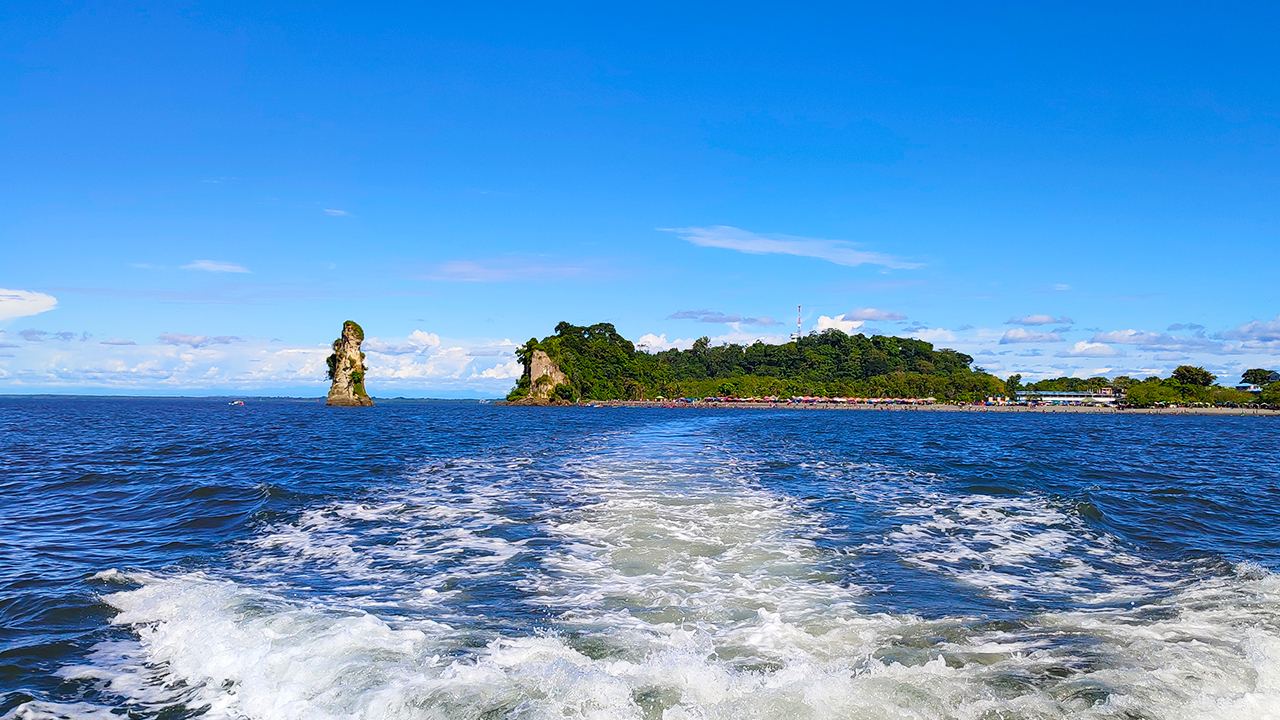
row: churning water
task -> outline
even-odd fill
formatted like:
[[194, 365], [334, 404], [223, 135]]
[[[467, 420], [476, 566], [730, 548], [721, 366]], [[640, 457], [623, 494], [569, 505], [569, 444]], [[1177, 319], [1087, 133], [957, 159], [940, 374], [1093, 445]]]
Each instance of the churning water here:
[[0, 518], [0, 718], [975, 718], [1263, 718], [1280, 716], [1280, 508], [1279, 424], [1266, 418], [842, 412], [498, 408], [464, 403], [392, 403], [368, 410], [334, 410], [306, 403], [0, 399]]

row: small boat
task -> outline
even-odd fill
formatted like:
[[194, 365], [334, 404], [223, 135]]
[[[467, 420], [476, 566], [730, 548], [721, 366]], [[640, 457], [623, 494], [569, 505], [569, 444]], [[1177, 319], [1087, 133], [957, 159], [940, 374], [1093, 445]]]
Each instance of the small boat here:
[[228, 403], [229, 405], [234, 406], [244, 406], [246, 402], [239, 400], [235, 401], [233, 401]]

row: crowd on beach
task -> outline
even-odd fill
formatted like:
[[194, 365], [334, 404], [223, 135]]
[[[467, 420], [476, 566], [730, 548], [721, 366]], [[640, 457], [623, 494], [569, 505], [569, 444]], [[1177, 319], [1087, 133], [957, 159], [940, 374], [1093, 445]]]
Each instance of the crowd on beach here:
[[692, 408], [705, 409], [738, 407], [753, 408], [840, 410], [923, 410], [932, 411], [1113, 413], [1175, 415], [1280, 415], [1280, 409], [1260, 406], [1209, 406], [1201, 404], [1167, 405], [1158, 407], [1138, 408], [1103, 403], [1012, 401], [1001, 398], [990, 398], [977, 402], [940, 401], [935, 398], [861, 398], [799, 396], [787, 398], [779, 397], [714, 397], [640, 400], [582, 401], [578, 405], [601, 408]]

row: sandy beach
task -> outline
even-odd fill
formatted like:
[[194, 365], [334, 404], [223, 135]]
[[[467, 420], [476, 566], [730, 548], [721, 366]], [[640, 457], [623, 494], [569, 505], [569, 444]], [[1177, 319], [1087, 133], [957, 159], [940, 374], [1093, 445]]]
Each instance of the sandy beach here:
[[1199, 415], [1280, 417], [1280, 410], [1256, 408], [1133, 408], [1119, 409], [1102, 406], [1007, 406], [928, 404], [810, 403], [755, 403], [745, 402], [739, 403], [648, 401], [597, 401], [577, 403], [581, 407], [618, 408], [719, 409], [806, 411], [938, 412], [971, 413], [1077, 413], [1123, 415]]

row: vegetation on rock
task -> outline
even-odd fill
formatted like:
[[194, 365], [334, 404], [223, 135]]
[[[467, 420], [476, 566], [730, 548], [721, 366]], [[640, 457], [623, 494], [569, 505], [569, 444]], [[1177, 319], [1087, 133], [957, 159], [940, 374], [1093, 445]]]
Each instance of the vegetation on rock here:
[[351, 320], [346, 320], [343, 325], [343, 332], [332, 344], [333, 352], [326, 360], [327, 370], [326, 377], [332, 381], [338, 381], [338, 375], [345, 368], [352, 392], [357, 397], [368, 397], [363, 382], [365, 373], [368, 369], [365, 363], [365, 353], [357, 350], [359, 359], [358, 365], [350, 356], [344, 366], [343, 359], [345, 338], [349, 335], [355, 339], [355, 348], [364, 340], [364, 333], [362, 327], [357, 323]]
[[507, 398], [514, 401], [530, 395], [529, 369], [534, 350], [542, 350], [553, 360], [569, 381], [553, 389], [552, 396], [564, 400], [652, 399], [658, 397], [758, 396], [933, 397], [944, 400], [975, 400], [1005, 392], [1006, 383], [978, 368], [972, 368], [972, 357], [949, 349], [935, 350], [931, 343], [908, 338], [852, 335], [831, 329], [776, 346], [760, 342], [749, 345], [728, 344], [712, 347], [708, 338], [700, 338], [690, 350], [668, 350], [652, 354], [638, 351], [607, 322], [584, 327], [562, 322], [555, 329], [555, 334], [539, 340], [534, 337], [516, 352], [526, 371]]

